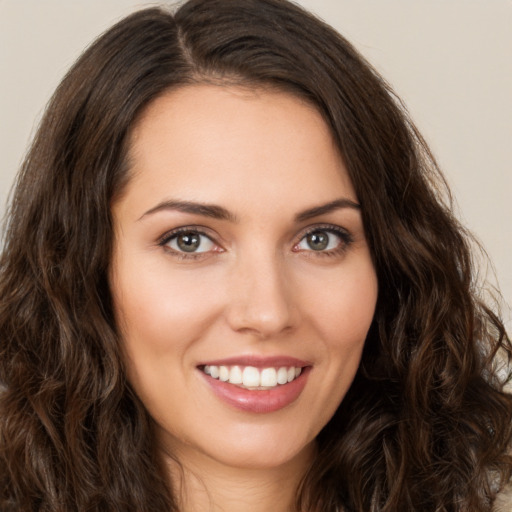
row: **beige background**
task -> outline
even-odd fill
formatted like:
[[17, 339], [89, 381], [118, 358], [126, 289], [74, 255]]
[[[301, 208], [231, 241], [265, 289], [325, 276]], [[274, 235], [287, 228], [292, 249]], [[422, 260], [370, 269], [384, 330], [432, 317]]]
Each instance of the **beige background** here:
[[[457, 199], [459, 215], [484, 244], [493, 261], [501, 288], [507, 302], [512, 304], [512, 205], [512, 0], [301, 0], [301, 4], [314, 11], [344, 34], [379, 69], [405, 101], [414, 119], [430, 144], [447, 176]], [[137, 8], [154, 4], [125, 0], [0, 0], [0, 212], [3, 216], [6, 198], [28, 142], [47, 101], [64, 73], [87, 44], [115, 21]], [[509, 309], [505, 314], [509, 328], [512, 327], [511, 314]]]

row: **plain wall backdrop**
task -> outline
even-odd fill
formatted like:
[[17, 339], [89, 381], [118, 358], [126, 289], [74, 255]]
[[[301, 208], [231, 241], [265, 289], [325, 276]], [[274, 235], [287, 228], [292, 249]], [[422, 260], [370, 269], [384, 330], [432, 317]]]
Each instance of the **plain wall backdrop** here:
[[[427, 140], [445, 173], [455, 195], [458, 215], [484, 245], [496, 269], [497, 279], [507, 303], [512, 304], [512, 31], [512, 0], [303, 0], [298, 2], [320, 16], [347, 37], [383, 75], [404, 101], [417, 125]], [[66, 71], [85, 47], [98, 35], [116, 21], [136, 9], [157, 4], [125, 0], [0, 0], [0, 216], [4, 214], [7, 196], [25, 151], [46, 103]], [[510, 309], [504, 311], [509, 330], [512, 326]], [[492, 270], [482, 267], [488, 273], [493, 284]]]

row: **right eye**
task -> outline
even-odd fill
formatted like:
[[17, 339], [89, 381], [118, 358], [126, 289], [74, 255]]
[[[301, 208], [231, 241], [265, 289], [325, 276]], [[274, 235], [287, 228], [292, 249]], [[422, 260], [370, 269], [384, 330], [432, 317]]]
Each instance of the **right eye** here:
[[169, 234], [161, 243], [161, 245], [184, 255], [189, 254], [205, 253], [213, 250], [217, 246], [210, 237], [196, 230], [186, 230]]

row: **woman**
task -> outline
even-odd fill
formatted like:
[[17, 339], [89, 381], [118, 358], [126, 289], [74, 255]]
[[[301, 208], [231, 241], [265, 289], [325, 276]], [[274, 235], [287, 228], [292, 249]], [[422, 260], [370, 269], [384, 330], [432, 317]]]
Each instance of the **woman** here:
[[510, 358], [510, 342], [499, 319], [475, 294], [467, 236], [441, 197], [443, 181], [426, 146], [384, 82], [341, 36], [297, 7], [282, 0], [189, 0], [174, 15], [160, 9], [141, 10], [113, 27], [83, 54], [56, 91], [20, 174], [12, 202], [0, 276], [0, 379], [3, 384], [0, 421], [0, 482], [1, 510], [126, 510], [423, 511], [487, 511], [509, 480], [512, 404], [499, 363]]

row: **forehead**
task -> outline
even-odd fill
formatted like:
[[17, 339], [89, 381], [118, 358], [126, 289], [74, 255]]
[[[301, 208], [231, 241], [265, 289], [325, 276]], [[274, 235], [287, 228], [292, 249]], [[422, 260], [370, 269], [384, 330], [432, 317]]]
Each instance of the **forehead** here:
[[356, 201], [353, 189], [341, 157], [328, 127], [320, 113], [310, 104], [291, 94], [274, 90], [210, 85], [193, 85], [170, 91], [153, 101], [143, 113], [132, 131], [129, 151], [132, 170], [131, 190], [149, 198], [164, 194], [176, 195], [200, 201], [234, 201], [233, 193], [247, 200], [251, 198], [270, 200], [289, 199], [292, 194], [298, 202], [309, 195], [322, 194], [324, 199], [337, 198], [340, 193]]

